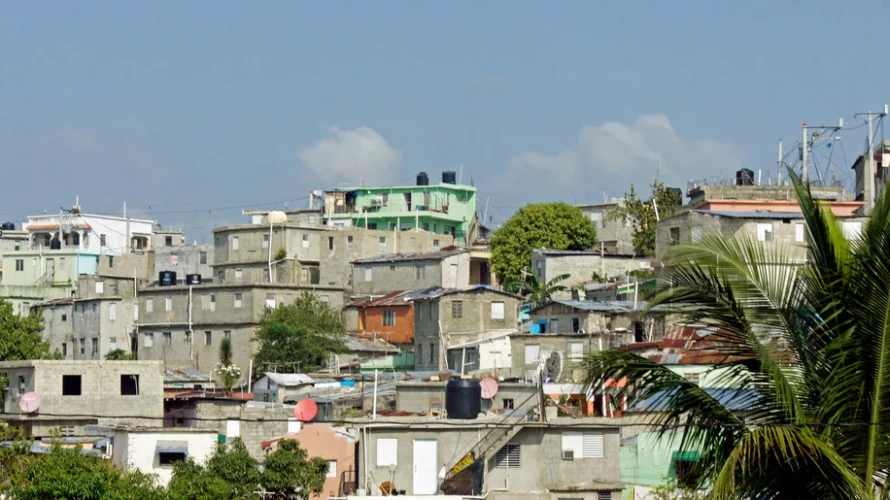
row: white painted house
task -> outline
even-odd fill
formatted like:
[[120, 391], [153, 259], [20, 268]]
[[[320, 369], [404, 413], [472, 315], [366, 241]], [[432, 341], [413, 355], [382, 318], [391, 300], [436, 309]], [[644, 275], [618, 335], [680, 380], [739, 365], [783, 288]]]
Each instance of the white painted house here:
[[58, 239], [62, 248], [76, 249], [106, 254], [125, 254], [129, 249], [138, 250], [149, 250], [156, 221], [115, 216], [83, 213], [77, 204], [69, 210], [60, 213], [29, 216], [27, 222], [23, 224], [23, 230], [27, 231], [32, 249], [49, 249], [53, 240]]
[[135, 469], [144, 473], [157, 475], [159, 483], [166, 487], [172, 478], [173, 464], [177, 461], [191, 458], [202, 465], [214, 451], [218, 441], [218, 435], [215, 430], [191, 428], [140, 428], [115, 428], [112, 444], [111, 457], [113, 464], [128, 469]]

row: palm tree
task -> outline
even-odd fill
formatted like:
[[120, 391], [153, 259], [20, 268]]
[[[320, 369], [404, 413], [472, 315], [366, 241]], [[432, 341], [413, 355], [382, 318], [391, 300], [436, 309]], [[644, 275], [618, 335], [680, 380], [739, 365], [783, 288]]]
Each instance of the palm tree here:
[[505, 286], [505, 290], [512, 293], [520, 294], [525, 296], [528, 304], [534, 308], [552, 301], [552, 295], [557, 292], [567, 290], [567, 286], [559, 284], [570, 277], [570, 274], [563, 274], [555, 277], [545, 283], [537, 278], [533, 273], [524, 272], [524, 280], [509, 283]]
[[[890, 197], [884, 197], [877, 204], [858, 241], [849, 242], [832, 213], [814, 201], [808, 188], [792, 173], [808, 235], [810, 260], [803, 266], [791, 265], [790, 248], [756, 241], [749, 237], [725, 238], [713, 233], [673, 254], [672, 288], [655, 298], [653, 303], [682, 313], [689, 320], [716, 328], [715, 337], [727, 357], [720, 367], [719, 386], [735, 388], [732, 398], [720, 397], [647, 358], [621, 351], [595, 353], [586, 358], [587, 385], [598, 387], [605, 378], [629, 378], [628, 397], [653, 407], [651, 424], [660, 434], [681, 433], [680, 453], [700, 450], [699, 485], [709, 485], [714, 498], [887, 498], [890, 467], [890, 221]], [[748, 409], [743, 413], [732, 410], [741, 405]]]

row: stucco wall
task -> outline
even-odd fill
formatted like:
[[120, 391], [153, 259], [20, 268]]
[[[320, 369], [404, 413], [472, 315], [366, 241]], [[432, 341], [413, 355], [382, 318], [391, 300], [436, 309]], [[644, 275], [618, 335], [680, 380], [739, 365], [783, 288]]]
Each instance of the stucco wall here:
[[173, 475], [173, 466], [160, 465], [157, 450], [157, 441], [182, 441], [187, 442], [188, 449], [187, 456], [200, 464], [205, 463], [207, 459], [213, 452], [217, 443], [217, 433], [213, 431], [178, 431], [166, 430], [155, 432], [139, 432], [119, 430], [114, 433], [112, 455], [112, 463], [121, 467], [138, 470], [144, 473], [157, 475], [159, 484], [166, 487]]

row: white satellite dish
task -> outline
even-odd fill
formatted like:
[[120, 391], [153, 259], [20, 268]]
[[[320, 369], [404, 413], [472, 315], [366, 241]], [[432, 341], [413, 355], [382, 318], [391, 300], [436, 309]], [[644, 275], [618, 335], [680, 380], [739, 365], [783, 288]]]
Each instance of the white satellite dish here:
[[287, 216], [285, 212], [281, 211], [270, 211], [268, 214], [268, 222], [275, 224], [282, 224], [287, 222]]
[[25, 413], [32, 413], [36, 411], [39, 407], [41, 403], [41, 399], [40, 395], [35, 392], [28, 392], [21, 396], [18, 403], [20, 409]]

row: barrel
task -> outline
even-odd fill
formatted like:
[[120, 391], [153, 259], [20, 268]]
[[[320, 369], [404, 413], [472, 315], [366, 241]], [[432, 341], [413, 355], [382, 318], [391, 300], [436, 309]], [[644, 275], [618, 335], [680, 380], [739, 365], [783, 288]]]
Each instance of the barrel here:
[[481, 386], [478, 380], [452, 379], [446, 384], [445, 405], [448, 419], [476, 419], [481, 411]]

